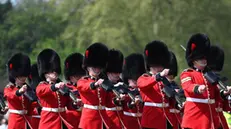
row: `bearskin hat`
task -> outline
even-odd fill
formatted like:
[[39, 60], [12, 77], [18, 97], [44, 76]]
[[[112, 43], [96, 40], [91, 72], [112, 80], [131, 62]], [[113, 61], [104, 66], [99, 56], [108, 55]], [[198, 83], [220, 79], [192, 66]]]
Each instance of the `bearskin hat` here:
[[44, 50], [40, 52], [37, 58], [37, 62], [39, 75], [42, 79], [45, 79], [44, 74], [48, 73], [49, 72], [56, 72], [57, 74], [61, 74], [61, 70], [60, 59], [59, 55], [53, 50], [51, 49], [44, 49]]
[[156, 66], [161, 66], [166, 67], [168, 63], [170, 57], [168, 49], [168, 47], [161, 41], [153, 40], [155, 41], [153, 41], [149, 43], [145, 46], [144, 54], [145, 56], [145, 60], [147, 67]]
[[170, 70], [168, 75], [174, 75], [172, 76], [176, 77], [178, 73], [178, 68], [177, 59], [174, 53], [170, 51], [170, 58], [169, 63], [167, 67], [167, 68], [171, 69]]
[[118, 73], [122, 73], [122, 72], [124, 57], [121, 51], [113, 49], [112, 48], [109, 52], [108, 61], [106, 69], [106, 72]]
[[83, 55], [79, 53], [74, 53], [70, 54], [65, 60], [64, 65], [64, 72], [65, 78], [66, 80], [70, 80], [70, 76], [74, 76], [75, 75], [79, 76], [83, 76], [87, 73], [86, 72], [82, 67], [83, 63]]
[[125, 83], [127, 83], [128, 79], [130, 79], [137, 80], [142, 74], [146, 72], [145, 70], [145, 66], [144, 59], [143, 55], [138, 53], [135, 53], [131, 54], [125, 58], [124, 63], [122, 75], [122, 78]]
[[39, 76], [37, 64], [33, 64], [31, 67], [31, 72], [28, 79], [29, 84], [34, 90], [40, 82], [41, 80]]
[[105, 68], [108, 60], [108, 50], [107, 46], [103, 45], [105, 44], [99, 43], [95, 43], [91, 45], [86, 49], [84, 57], [84, 63], [83, 61], [84, 65], [83, 63], [84, 68], [89, 67], [94, 67]]
[[211, 46], [210, 49], [210, 51], [207, 59], [208, 63], [208, 67], [212, 70], [218, 71], [222, 71], [224, 63], [225, 56], [224, 53], [223, 49], [217, 46]]
[[192, 35], [187, 44], [186, 53], [186, 59], [189, 66], [192, 67], [193, 65], [193, 61], [198, 59], [202, 59], [205, 58], [206, 60], [209, 53], [210, 45], [210, 40], [208, 36], [204, 34], [198, 33], [193, 35]]
[[15, 83], [15, 78], [18, 77], [22, 76], [27, 77], [30, 73], [31, 68], [30, 59], [28, 56], [21, 53], [18, 53], [14, 55], [8, 60], [7, 67], [7, 69], [9, 77], [9, 81], [13, 83]]

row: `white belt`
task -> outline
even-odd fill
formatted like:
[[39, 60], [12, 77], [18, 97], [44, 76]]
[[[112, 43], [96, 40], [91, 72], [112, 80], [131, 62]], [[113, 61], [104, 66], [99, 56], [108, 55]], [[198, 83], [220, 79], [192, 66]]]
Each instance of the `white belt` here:
[[169, 103], [155, 103], [149, 102], [145, 102], [144, 105], [147, 106], [160, 107], [168, 107], [169, 105]]
[[170, 113], [180, 113], [180, 111], [176, 109], [170, 109]]
[[118, 107], [109, 108], [105, 107], [105, 110], [110, 111], [121, 111], [122, 109], [122, 107], [116, 106]]
[[43, 112], [44, 111], [55, 112], [65, 112], [67, 110], [64, 108], [52, 108], [46, 107], [42, 107]]
[[133, 113], [124, 111], [123, 114], [127, 116], [137, 117], [141, 117], [142, 115], [142, 113]]
[[221, 108], [215, 108], [217, 112], [223, 112], [223, 109]]
[[30, 117], [36, 118], [40, 118], [42, 116], [38, 115], [33, 115]]
[[187, 101], [193, 102], [202, 103], [214, 104], [215, 102], [215, 100], [213, 99], [205, 99], [193, 98], [187, 97], [186, 100]]
[[96, 110], [104, 110], [105, 108], [105, 106], [96, 106], [85, 104], [84, 103], [84, 108], [86, 108]]
[[18, 114], [21, 115], [27, 114], [27, 110], [21, 110], [9, 109], [9, 112], [12, 113]]

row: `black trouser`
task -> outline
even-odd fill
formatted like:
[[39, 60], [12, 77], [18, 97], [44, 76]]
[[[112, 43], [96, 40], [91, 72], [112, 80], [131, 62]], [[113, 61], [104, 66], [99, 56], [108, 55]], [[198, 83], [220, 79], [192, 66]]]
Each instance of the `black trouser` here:
[[[173, 129], [172, 125], [168, 122], [168, 119], [166, 122], [167, 126], [166, 129]], [[142, 129], [156, 129], [154, 128], [150, 128], [142, 127]]]

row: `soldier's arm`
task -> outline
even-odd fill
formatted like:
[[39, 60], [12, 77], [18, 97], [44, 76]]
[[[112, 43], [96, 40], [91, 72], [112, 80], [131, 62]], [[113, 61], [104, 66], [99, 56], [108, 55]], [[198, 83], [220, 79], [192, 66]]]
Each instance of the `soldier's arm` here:
[[13, 99], [18, 98], [18, 95], [15, 93], [19, 90], [15, 91], [10, 88], [11, 87], [6, 87], [4, 90], [4, 97], [8, 99], [9, 100]]
[[77, 87], [78, 91], [83, 92], [88, 92], [94, 89], [92, 86], [94, 85], [94, 81], [92, 80], [90, 80], [83, 78], [81, 79], [77, 82], [78, 87], [77, 85]]
[[43, 97], [50, 94], [50, 93], [54, 92], [54, 85], [49, 84], [45, 84], [41, 83], [37, 86], [36, 90], [36, 94], [39, 98], [42, 97]]
[[191, 76], [189, 72], [183, 72], [180, 77], [181, 83], [183, 90], [189, 93], [192, 93], [199, 94], [198, 87], [199, 89], [199, 85], [194, 83]]
[[157, 82], [154, 77], [153, 77], [149, 75], [145, 74], [140, 77], [139, 78], [137, 81], [137, 84], [141, 91], [142, 90], [147, 90], [153, 87]]

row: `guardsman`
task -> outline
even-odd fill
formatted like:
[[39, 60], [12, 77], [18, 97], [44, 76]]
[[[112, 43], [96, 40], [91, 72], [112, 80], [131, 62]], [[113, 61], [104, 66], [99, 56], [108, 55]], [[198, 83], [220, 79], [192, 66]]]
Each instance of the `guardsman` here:
[[88, 129], [102, 129], [103, 127], [110, 128], [111, 124], [110, 125], [110, 120], [106, 113], [105, 108], [106, 100], [107, 96], [107, 92], [101, 87], [105, 77], [102, 76], [102, 72], [106, 67], [106, 66], [108, 59], [108, 49], [104, 44], [100, 43], [94, 43], [87, 48], [85, 52], [83, 64], [85, 70], [86, 68], [88, 75], [88, 76], [83, 77], [77, 81], [77, 88], [80, 94], [81, 99], [84, 104], [82, 112], [82, 116], [81, 116], [79, 128]]
[[[38, 129], [39, 125], [40, 117], [41, 109], [41, 105], [40, 107], [39, 101], [34, 102], [32, 104], [32, 108], [33, 108], [31, 112], [31, 119], [30, 121], [32, 122], [30, 122], [33, 129]], [[34, 63], [31, 67], [31, 72], [28, 78], [28, 81], [31, 88], [35, 91], [35, 90], [37, 86], [40, 82], [41, 80], [38, 73], [37, 62], [35, 65]]]
[[[112, 82], [112, 84], [116, 84], [115, 85], [122, 82], [120, 75], [122, 72], [124, 57], [122, 53], [119, 50], [111, 49], [109, 52], [108, 60], [106, 69], [106, 73], [108, 78], [108, 80]], [[117, 97], [116, 96], [113, 92], [110, 92], [109, 95], [110, 96], [106, 99], [108, 100], [106, 106], [106, 112], [109, 118], [111, 119], [112, 123], [111, 129], [117, 129], [126, 128], [124, 125], [123, 118], [122, 120], [123, 115], [122, 106], [115, 105], [115, 103], [111, 100], [113, 100]], [[121, 94], [121, 98], [123, 97]]]
[[86, 71], [82, 68], [83, 60], [83, 55], [79, 53], [72, 53], [74, 54], [70, 54], [66, 59], [64, 63], [64, 72], [65, 78], [67, 81], [66, 86], [72, 91], [73, 95], [75, 95], [77, 99], [77, 103], [78, 109], [67, 110], [66, 113], [67, 117], [67, 121], [73, 125], [74, 127], [74, 129], [78, 129], [80, 121], [81, 116], [82, 104], [79, 93], [78, 94], [77, 85], [77, 81], [82, 77], [86, 75]]
[[59, 129], [63, 127], [64, 128], [74, 128], [71, 124], [66, 121], [66, 107], [70, 102], [69, 97], [62, 94], [61, 90], [65, 87], [65, 83], [60, 81], [58, 77], [61, 73], [60, 57], [59, 56], [54, 50], [50, 49], [44, 49], [44, 50], [40, 52], [37, 58], [37, 62], [39, 75], [42, 81], [40, 83], [37, 87], [36, 89], [36, 93], [39, 99], [41, 107], [42, 107], [41, 116], [39, 125], [39, 129], [45, 129], [43, 128], [52, 129]]
[[161, 41], [155, 40], [147, 44], [144, 50], [145, 59], [147, 70], [150, 70], [149, 73], [143, 74], [138, 80], [138, 86], [140, 89], [140, 93], [143, 99], [144, 103], [143, 114], [141, 124], [143, 128], [152, 128], [159, 129], [172, 128], [173, 125], [169, 119], [167, 115], [169, 114], [169, 100], [165, 94], [164, 95], [163, 89], [164, 85], [163, 84], [160, 80], [164, 77], [168, 75], [170, 69], [166, 69], [170, 59], [170, 55], [167, 46]]
[[[208, 68], [218, 75], [220, 78], [220, 75], [219, 75], [223, 68], [224, 62], [225, 57], [223, 49], [217, 46], [213, 46], [213, 44], [210, 48], [210, 50], [208, 58]], [[227, 97], [228, 99], [228, 95], [230, 95], [230, 86], [227, 86], [227, 88], [229, 91], [222, 90], [222, 89], [220, 90], [221, 96], [223, 99], [220, 100], [222, 101], [217, 101], [216, 104], [216, 111], [217, 111], [220, 122], [220, 128], [225, 129], [229, 129], [227, 122], [223, 114], [223, 111], [230, 112], [231, 110], [230, 106], [229, 108], [229, 103]]]
[[180, 76], [182, 88], [183, 88], [185, 96], [186, 96], [186, 101], [184, 105], [184, 113], [182, 121], [182, 128], [203, 129], [215, 129], [219, 127], [219, 118], [218, 120], [216, 109], [215, 111], [216, 106], [215, 102], [220, 100], [220, 96], [219, 89], [214, 85], [210, 84], [206, 78], [205, 79], [204, 73], [206, 72], [207, 60], [210, 48], [210, 41], [208, 36], [204, 34], [198, 33], [197, 34], [193, 34], [190, 38], [187, 44], [186, 51], [186, 58], [189, 68], [183, 71]]
[[28, 114], [31, 109], [31, 104], [28, 98], [25, 97], [24, 94], [27, 90], [28, 86], [26, 84], [26, 80], [30, 73], [31, 66], [30, 65], [30, 60], [28, 56], [20, 53], [17, 53], [11, 57], [7, 64], [8, 75], [10, 83], [4, 88], [4, 97], [6, 98], [8, 105], [10, 114], [9, 115], [8, 129], [25, 129], [28, 127], [32, 128], [29, 122], [30, 120]]
[[139, 91], [137, 84], [137, 80], [144, 72], [145, 74], [145, 67], [143, 55], [138, 53], [132, 53], [125, 58], [122, 76], [123, 80], [129, 87], [130, 93], [135, 97], [131, 102], [131, 98], [127, 96], [124, 101], [123, 110], [124, 115], [123, 117], [125, 125], [127, 129], [141, 129], [141, 120], [143, 108], [143, 105], [142, 100], [140, 96]]

